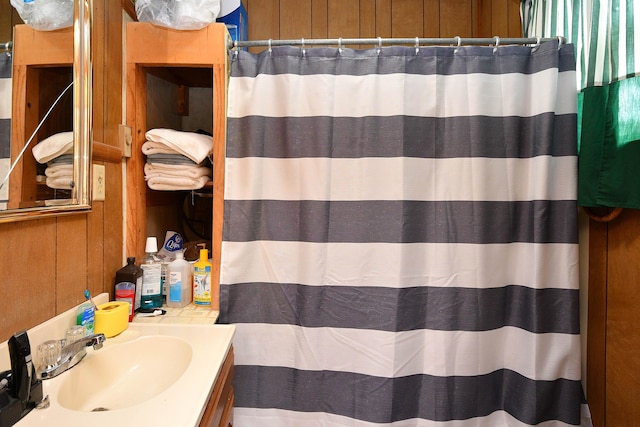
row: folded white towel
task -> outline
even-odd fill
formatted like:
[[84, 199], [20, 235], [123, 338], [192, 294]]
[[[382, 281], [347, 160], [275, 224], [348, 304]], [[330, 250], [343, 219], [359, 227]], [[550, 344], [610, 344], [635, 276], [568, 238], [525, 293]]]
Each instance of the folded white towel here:
[[48, 137], [33, 147], [32, 153], [36, 161], [43, 164], [63, 154], [67, 154], [73, 152], [73, 131], [68, 132], [61, 132]]
[[212, 174], [212, 169], [210, 168], [199, 166], [180, 165], [153, 163], [146, 163], [144, 166], [145, 177], [148, 178], [157, 176], [178, 177], [185, 177], [193, 179], [197, 179], [204, 176], [210, 177]]
[[73, 176], [61, 176], [57, 177], [46, 177], [46, 184], [49, 188], [56, 189], [64, 189], [71, 190], [71, 184], [73, 180]]
[[142, 153], [147, 156], [155, 154], [180, 154], [179, 152], [169, 147], [164, 144], [151, 141], [145, 141], [141, 148]]
[[194, 190], [202, 188], [206, 183], [210, 181], [210, 178], [206, 176], [194, 179], [186, 177], [153, 176], [147, 179], [147, 184], [151, 189], [156, 190], [168, 191], [173, 190]]
[[170, 129], [152, 129], [146, 132], [145, 136], [148, 141], [161, 144], [189, 158], [195, 162], [200, 163], [205, 160], [212, 151], [213, 145], [213, 138], [207, 135], [191, 132], [187, 132]]
[[69, 176], [73, 177], [73, 164], [55, 164], [48, 166], [45, 170], [45, 175], [48, 177], [52, 177]]

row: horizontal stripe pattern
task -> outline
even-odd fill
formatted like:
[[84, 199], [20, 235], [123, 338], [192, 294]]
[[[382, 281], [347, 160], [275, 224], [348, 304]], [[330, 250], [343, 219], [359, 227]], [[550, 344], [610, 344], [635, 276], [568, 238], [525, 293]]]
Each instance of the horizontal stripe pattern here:
[[[339, 415], [329, 413], [307, 412], [300, 412], [278, 409], [234, 407], [234, 424], [239, 425], [267, 427], [320, 427], [333, 426], [356, 427], [477, 427], [481, 426], [500, 427], [528, 427], [529, 425], [518, 420], [505, 411], [496, 411], [484, 417], [476, 417], [463, 420], [437, 421], [415, 418], [385, 423], [375, 423], [354, 419]], [[568, 427], [572, 425], [555, 420], [550, 420], [538, 424], [537, 427]]]
[[[448, 376], [473, 376], [484, 375], [502, 369], [515, 371], [530, 379], [548, 381], [564, 378], [579, 381], [581, 375], [579, 362], [580, 354], [572, 351], [580, 342], [580, 336], [554, 333], [538, 334], [511, 327], [479, 332], [455, 331], [444, 331], [425, 329], [395, 333], [386, 331], [340, 327], [326, 327], [306, 328], [294, 325], [260, 324], [237, 323], [237, 333], [242, 334], [255, 332], [254, 339], [234, 342], [236, 365], [254, 365], [291, 368], [312, 371], [325, 371], [329, 370], [392, 378], [422, 374], [436, 376], [446, 372]], [[569, 355], [572, 363], [563, 365], [556, 363], [556, 359]], [[294, 354], [272, 351], [272, 348], [295, 348]], [[424, 346], [416, 347], [414, 342], [424, 342]]]
[[[227, 240], [238, 241], [270, 240], [316, 242], [401, 243], [447, 243], [500, 244], [516, 242], [545, 243], [577, 243], [577, 205], [574, 200], [560, 201], [498, 202], [438, 201], [429, 202], [407, 201], [372, 201], [346, 202], [254, 200], [226, 200], [224, 215]], [[404, 221], [389, 222], [390, 218], [400, 218]]]
[[[235, 384], [238, 388], [265, 392], [236, 395], [235, 406], [240, 407], [275, 408], [305, 412], [317, 412], [317, 401], [323, 402], [322, 409], [326, 412], [376, 423], [385, 423], [418, 417], [435, 421], [448, 421], [487, 416], [496, 411], [506, 411], [527, 424], [534, 425], [553, 419], [575, 425], [580, 423], [581, 386], [579, 381], [560, 379], [552, 381], [533, 381], [511, 370], [502, 369], [489, 374], [469, 377], [418, 375], [394, 378], [385, 378], [346, 372], [328, 371], [310, 371], [279, 367], [237, 365], [235, 369]], [[266, 392], [265, 385], [280, 392]], [[313, 386], [322, 383], [321, 389]], [[391, 390], [403, 390], [392, 394]]]
[[[236, 283], [221, 289], [221, 299], [231, 314], [220, 316], [223, 323], [254, 323], [297, 324], [307, 327], [336, 327], [370, 329], [393, 332], [426, 329], [448, 331], [485, 331], [511, 326], [537, 333], [556, 333], [579, 334], [578, 305], [578, 290], [534, 289], [518, 286], [506, 286], [484, 289], [453, 287], [431, 287], [427, 285], [409, 288], [401, 288], [326, 286], [305, 286], [297, 284], [275, 283]], [[272, 310], [261, 310], [262, 305], [269, 306]]]
[[581, 417], [579, 298], [577, 274], [576, 136], [575, 64], [572, 47], [546, 43], [537, 47], [508, 46], [495, 51], [488, 47], [414, 49], [398, 47], [364, 51], [321, 49], [275, 48], [257, 55], [245, 52], [232, 55], [226, 165], [224, 225], [221, 264], [221, 323], [235, 323], [237, 426], [303, 425], [476, 427], [578, 425]]
[[257, 75], [294, 74], [304, 75], [323, 74], [362, 76], [369, 74], [385, 75], [398, 73], [427, 75], [432, 74], [444, 75], [467, 74], [471, 68], [475, 73], [490, 74], [501, 74], [518, 73], [531, 74], [550, 68], [556, 68], [560, 71], [575, 71], [575, 59], [572, 46], [559, 46], [558, 41], [550, 41], [534, 47], [515, 45], [501, 45], [496, 51], [493, 47], [479, 46], [445, 47], [441, 46], [420, 46], [418, 51], [398, 46], [386, 46], [379, 50], [374, 49], [362, 50], [315, 47], [304, 51], [304, 62], [299, 62], [302, 56], [302, 48], [289, 46], [275, 47], [270, 50], [266, 50], [257, 55], [244, 51], [235, 51], [232, 60], [241, 65], [234, 69], [234, 77], [253, 77]]
[[[257, 157], [284, 158], [329, 157], [335, 158], [392, 157], [412, 157], [428, 159], [467, 158], [529, 158], [543, 156], [575, 156], [577, 151], [576, 140], [576, 114], [555, 115], [551, 112], [529, 117], [504, 117], [470, 116], [441, 118], [408, 116], [369, 117], [278, 117], [250, 116], [228, 119], [229, 143], [227, 153], [228, 158]], [[403, 138], [420, 142], [412, 145], [402, 144]], [[496, 143], [496, 141], [517, 141], [517, 144]], [[543, 143], [555, 140], [554, 144]], [[297, 143], [291, 144], [292, 138]]]
[[[560, 72], [556, 69], [548, 69], [531, 75], [515, 74], [492, 75], [476, 74], [454, 75], [413, 75], [401, 74], [354, 76], [346, 75], [310, 75], [304, 76], [292, 74], [260, 75], [256, 78], [242, 77], [231, 77], [229, 84], [229, 98], [235, 99], [234, 108], [229, 108], [228, 117], [235, 118], [250, 116], [287, 117], [330, 116], [337, 117], [396, 116], [400, 115], [430, 117], [484, 116], [494, 117], [509, 116], [529, 117], [550, 112], [558, 114], [575, 114], [577, 110], [576, 102], [575, 71]], [[441, 94], [447, 94], [447, 99], [465, 99], [467, 102], [444, 102]], [[369, 99], [369, 102], [352, 102], [358, 98]], [[301, 100], [313, 100], [313, 102], [301, 102]], [[551, 87], [553, 91], [541, 90]], [[548, 80], [555, 82], [549, 86]], [[291, 86], [296, 90], [286, 90]], [[281, 102], [274, 103], [273, 98]]]
[[[312, 286], [358, 286], [398, 288], [427, 285], [431, 287], [459, 287], [485, 289], [508, 285], [515, 285], [538, 289], [578, 289], [578, 246], [574, 244], [534, 244], [522, 243], [481, 245], [448, 243], [444, 244], [419, 243], [403, 244], [316, 243], [281, 241], [260, 241], [242, 242], [222, 241], [222, 276], [234, 279], [234, 283], [295, 283]], [[518, 265], [517, 269], [495, 268], [496, 265]], [[404, 262], [405, 258], [416, 262]]]
[[[577, 185], [577, 158], [573, 156], [558, 157], [543, 156], [527, 159], [454, 158], [444, 159], [424, 159], [401, 157], [389, 158], [337, 159], [318, 158], [280, 159], [257, 157], [227, 160], [227, 167], [244, 171], [239, 178], [225, 188], [229, 200], [299, 200], [303, 194], [304, 200], [327, 201], [384, 200], [437, 201], [441, 200], [462, 201], [518, 201], [541, 200], [571, 200]], [[567, 184], [563, 186], [550, 186], [544, 181], [536, 178], [541, 175], [550, 176]], [[318, 185], [318, 177], [330, 177], [329, 183]], [[273, 171], [267, 175], [263, 174], [264, 169]]]

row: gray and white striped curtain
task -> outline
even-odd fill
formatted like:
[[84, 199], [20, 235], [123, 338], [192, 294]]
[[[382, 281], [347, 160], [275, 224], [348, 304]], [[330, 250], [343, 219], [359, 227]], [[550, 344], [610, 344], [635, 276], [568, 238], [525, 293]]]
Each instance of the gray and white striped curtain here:
[[539, 425], [567, 426], [581, 425], [581, 372], [578, 289], [575, 60], [572, 47], [552, 42], [535, 47], [394, 47], [366, 50], [281, 47], [259, 53], [233, 52], [229, 93], [224, 226], [221, 266], [221, 322], [237, 324], [234, 427], [358, 426], [516, 427]]

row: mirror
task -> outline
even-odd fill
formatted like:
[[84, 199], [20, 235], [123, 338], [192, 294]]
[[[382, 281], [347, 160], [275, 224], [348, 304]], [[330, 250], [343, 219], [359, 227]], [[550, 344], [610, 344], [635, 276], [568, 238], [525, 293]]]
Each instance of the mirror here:
[[90, 210], [91, 120], [91, 48], [90, 41], [92, 0], [73, 0], [73, 26], [49, 31], [41, 31], [24, 24], [9, 0], [0, 0], [0, 186], [0, 223], [4, 222]]

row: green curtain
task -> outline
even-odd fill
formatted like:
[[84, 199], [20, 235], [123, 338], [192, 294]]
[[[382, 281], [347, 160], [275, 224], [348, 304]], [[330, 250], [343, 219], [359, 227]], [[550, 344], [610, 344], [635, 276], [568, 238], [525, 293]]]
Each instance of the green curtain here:
[[578, 130], [579, 156], [578, 203], [583, 206], [600, 206], [640, 208], [640, 65], [636, 59], [640, 56], [640, 2], [632, 0], [522, 0], [521, 5], [521, 14], [524, 37], [549, 37], [562, 36], [575, 45], [577, 62]]

